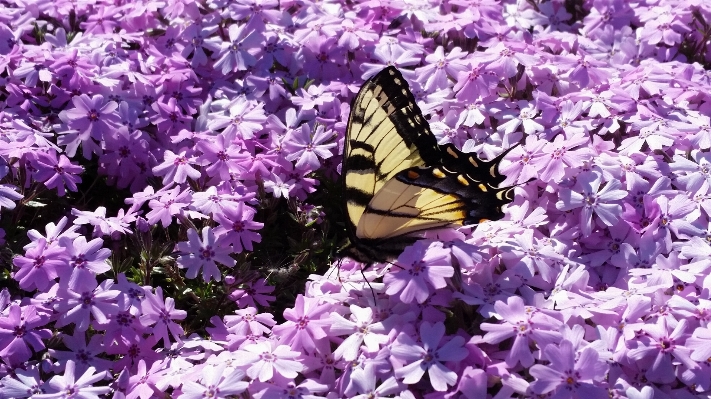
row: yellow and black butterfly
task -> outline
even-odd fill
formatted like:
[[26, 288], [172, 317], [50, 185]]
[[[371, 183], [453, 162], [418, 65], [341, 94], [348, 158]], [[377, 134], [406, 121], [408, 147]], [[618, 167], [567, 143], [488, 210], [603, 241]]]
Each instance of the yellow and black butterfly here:
[[420, 239], [423, 231], [478, 223], [484, 220], [497, 220], [503, 217], [502, 206], [512, 200], [514, 187], [496, 188], [506, 178], [498, 172], [498, 165], [506, 152], [489, 161], [482, 161], [474, 154], [463, 153], [451, 144], [439, 145], [401, 73], [393, 66], [386, 68], [364, 83], [351, 107], [346, 136], [342, 171], [347, 232], [351, 243], [340, 252], [362, 263], [391, 262], [408, 246]]

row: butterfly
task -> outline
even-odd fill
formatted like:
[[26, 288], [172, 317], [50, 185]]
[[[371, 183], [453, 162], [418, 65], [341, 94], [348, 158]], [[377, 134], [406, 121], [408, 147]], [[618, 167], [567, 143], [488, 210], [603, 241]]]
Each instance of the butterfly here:
[[502, 206], [512, 201], [514, 187], [497, 188], [506, 177], [498, 172], [498, 165], [508, 151], [489, 161], [482, 161], [474, 153], [464, 153], [451, 144], [439, 145], [402, 74], [395, 67], [389, 66], [365, 82], [358, 93], [351, 107], [345, 140], [342, 173], [344, 208], [347, 216], [346, 225], [349, 243], [340, 253], [362, 263], [391, 262], [408, 246], [421, 238], [424, 231], [479, 223], [485, 220], [497, 220], [503, 217]]

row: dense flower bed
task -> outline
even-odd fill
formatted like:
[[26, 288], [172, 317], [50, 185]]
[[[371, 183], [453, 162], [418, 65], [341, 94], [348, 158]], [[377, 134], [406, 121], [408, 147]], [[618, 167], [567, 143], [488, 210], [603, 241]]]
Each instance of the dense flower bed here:
[[[711, 394], [711, 223], [711, 24], [711, 4], [698, 0], [493, 1], [489, 0], [398, 1], [218, 0], [62, 1], [0, 1], [0, 203], [3, 246], [0, 303], [0, 397], [7, 398], [181, 397], [329, 398], [702, 398]], [[338, 178], [349, 104], [363, 81], [389, 64], [401, 69], [438, 139], [488, 160], [520, 142], [504, 159], [505, 185], [521, 184], [503, 220], [434, 235], [407, 249], [394, 265], [364, 265], [331, 257], [343, 237]]]

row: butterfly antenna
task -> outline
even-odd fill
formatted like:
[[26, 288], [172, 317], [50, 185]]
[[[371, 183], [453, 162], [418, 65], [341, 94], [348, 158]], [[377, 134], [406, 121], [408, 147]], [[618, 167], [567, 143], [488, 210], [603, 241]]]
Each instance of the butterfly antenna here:
[[373, 264], [366, 266], [366, 268], [361, 268], [360, 271], [363, 278], [365, 282], [368, 286], [370, 289], [374, 301], [374, 305], [377, 306], [377, 296], [374, 290], [364, 273], [364, 270], [368, 267], [371, 267], [372, 265]]

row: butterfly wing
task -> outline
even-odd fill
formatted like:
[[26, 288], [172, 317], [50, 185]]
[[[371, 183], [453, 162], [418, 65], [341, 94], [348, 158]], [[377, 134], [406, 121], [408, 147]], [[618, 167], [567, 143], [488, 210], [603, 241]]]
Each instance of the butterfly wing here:
[[363, 84], [351, 108], [344, 150], [343, 177], [350, 238], [353, 243], [356, 239], [355, 234], [356, 228], [366, 207], [376, 193], [402, 170], [425, 163], [422, 154], [429, 158], [440, 151], [427, 123], [418, 107], [406, 81], [396, 68], [388, 67]]
[[474, 154], [463, 153], [451, 144], [439, 146], [409, 89], [408, 84], [397, 69], [388, 67], [366, 82], [358, 93], [351, 109], [344, 152], [344, 189], [348, 216], [347, 227], [351, 243], [344, 253], [363, 263], [381, 262], [393, 260], [408, 246], [420, 238], [419, 233], [427, 230], [443, 228], [457, 225], [478, 223], [483, 219], [497, 220], [503, 217], [501, 206], [511, 201], [513, 188], [495, 188], [506, 178], [498, 172], [498, 164], [507, 152], [490, 161], [482, 161]]

